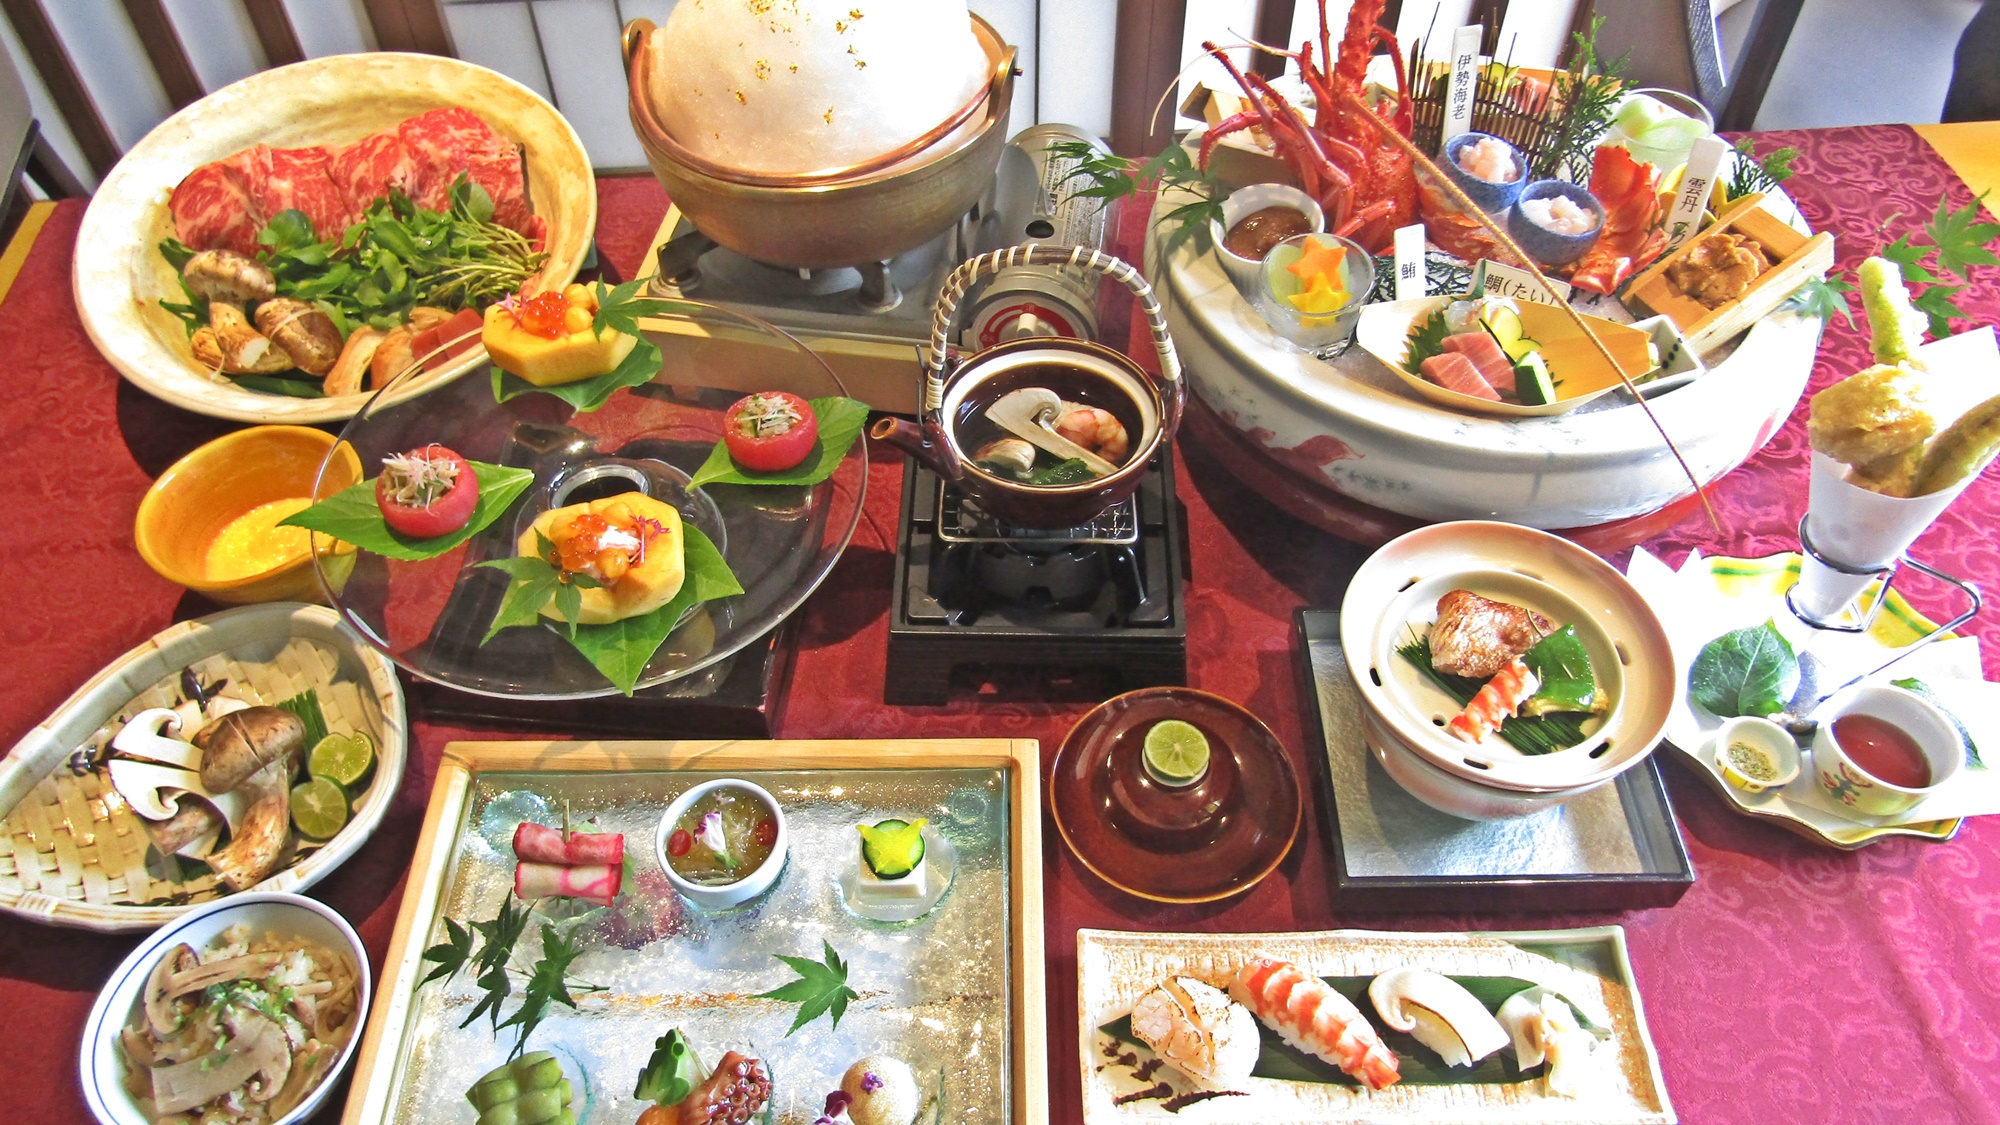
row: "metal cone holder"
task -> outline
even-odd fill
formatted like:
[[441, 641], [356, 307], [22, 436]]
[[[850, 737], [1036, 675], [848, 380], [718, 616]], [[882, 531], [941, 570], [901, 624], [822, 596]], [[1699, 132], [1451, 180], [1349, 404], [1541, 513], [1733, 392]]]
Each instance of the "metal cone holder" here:
[[1815, 546], [1809, 533], [1809, 514], [1800, 519], [1798, 534], [1802, 551], [1814, 561], [1838, 573], [1858, 578], [1880, 579], [1871, 607], [1856, 620], [1850, 610], [1852, 601], [1827, 618], [1815, 617], [1802, 610], [1794, 599], [1795, 586], [1785, 594], [1786, 605], [1794, 616], [1812, 629], [1845, 633], [1865, 633], [1887, 601], [1902, 567], [1906, 566], [1957, 588], [1965, 597], [1968, 607], [1956, 617], [1934, 628], [1897, 652], [1899, 660], [1932, 641], [1950, 633], [1975, 617], [1983, 606], [1983, 595], [1976, 585], [1904, 554], [1882, 567], [1855, 567], [1833, 560]]

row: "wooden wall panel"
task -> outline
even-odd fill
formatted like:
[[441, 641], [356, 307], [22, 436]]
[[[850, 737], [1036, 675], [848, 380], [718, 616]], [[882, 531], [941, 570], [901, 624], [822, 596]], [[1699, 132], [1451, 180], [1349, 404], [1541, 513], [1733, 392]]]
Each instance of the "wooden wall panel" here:
[[125, 11], [171, 105], [177, 110], [200, 99], [206, 92], [162, 0], [121, 0]]
[[115, 165], [122, 153], [68, 53], [38, 0], [0, 0], [0, 11], [4, 11], [28, 57], [60, 111], [69, 130], [96, 175], [102, 177]]
[[275, 67], [303, 61], [306, 55], [282, 0], [243, 0], [244, 6], [269, 66]]
[[455, 56], [455, 51], [439, 0], [363, 0], [363, 5], [375, 33], [379, 49], [387, 51], [406, 51]]
[[1174, 117], [1170, 110], [1154, 115], [1153, 107], [1179, 70], [1185, 18], [1185, 0], [1119, 0], [1113, 74], [1112, 125], [1111, 145], [1115, 152], [1129, 156], [1150, 156], [1162, 150], [1170, 140]]

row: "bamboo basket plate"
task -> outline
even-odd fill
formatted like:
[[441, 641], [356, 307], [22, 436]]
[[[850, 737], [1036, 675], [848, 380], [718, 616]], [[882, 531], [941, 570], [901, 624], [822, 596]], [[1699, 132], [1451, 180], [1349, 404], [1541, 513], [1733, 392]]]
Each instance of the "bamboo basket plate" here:
[[[1541, 343], [1541, 352], [1557, 385], [1558, 398], [1552, 403], [1534, 406], [1492, 401], [1450, 390], [1404, 368], [1412, 328], [1453, 300], [1445, 296], [1373, 304], [1363, 309], [1356, 329], [1356, 342], [1425, 399], [1454, 409], [1504, 417], [1543, 417], [1567, 413], [1622, 385], [1616, 372], [1558, 307], [1532, 302], [1517, 302], [1527, 336]], [[1658, 366], [1651, 335], [1643, 329], [1593, 316], [1584, 316], [1633, 381], [1638, 381]]]
[[[176, 233], [167, 203], [171, 190], [195, 168], [261, 142], [278, 147], [343, 144], [428, 110], [463, 105], [524, 148], [530, 206], [547, 222], [548, 263], [528, 285], [541, 290], [571, 282], [592, 245], [597, 205], [591, 162], [573, 128], [544, 98], [492, 70], [454, 59], [411, 53], [373, 52], [320, 58], [261, 72], [216, 91], [170, 116], [128, 151], [95, 192], [78, 234], [73, 277], [76, 304], [87, 332], [101, 353], [132, 383], [158, 398], [197, 413], [248, 422], [316, 423], [353, 417], [373, 392], [309, 400], [256, 392], [213, 378], [192, 356], [182, 322], [159, 307], [159, 299], [184, 300], [175, 272], [155, 248], [159, 241]], [[477, 368], [487, 361], [483, 348], [472, 348], [453, 362], [405, 383], [399, 390], [412, 396]]]
[[[329, 608], [269, 602], [172, 625], [106, 667], [0, 758], [0, 909], [37, 921], [107, 932], [153, 929], [177, 918], [200, 903], [229, 895], [207, 875], [185, 882], [166, 881], [147, 868], [148, 841], [141, 820], [109, 786], [101, 770], [76, 778], [66, 766], [69, 756], [119, 713], [173, 704], [179, 670], [192, 665], [205, 680], [227, 677], [236, 693], [259, 703], [275, 703], [314, 687], [331, 733], [365, 732], [375, 740], [377, 759], [369, 785], [342, 831], [252, 888], [261, 891], [304, 891], [351, 856], [377, 828], [401, 782], [407, 742], [402, 692], [389, 661], [360, 640]], [[172, 905], [140, 905], [170, 897], [182, 900]]]
[[[1513, 932], [1413, 933], [1357, 930], [1253, 934], [1132, 933], [1090, 930], [1078, 931], [1079, 1029], [1083, 1114], [1086, 1125], [1253, 1122], [1263, 1125], [1439, 1125], [1468, 1122], [1532, 1125], [1668, 1125], [1676, 1121], [1649, 1032], [1620, 926], [1585, 929]], [[1116, 1100], [1162, 1081], [1179, 1093], [1195, 1089], [1189, 1080], [1167, 1066], [1136, 1076], [1153, 1055], [1142, 1047], [1105, 1048], [1111, 1037], [1100, 1028], [1128, 1014], [1138, 998], [1171, 976], [1190, 976], [1223, 987], [1244, 963], [1262, 957], [1285, 959], [1321, 976], [1370, 976], [1410, 966], [1458, 975], [1515, 977], [1546, 986], [1575, 1004], [1611, 1037], [1592, 1051], [1602, 1082], [1577, 1099], [1552, 1096], [1539, 1077], [1496, 1084], [1397, 1084], [1378, 1092], [1355, 1086], [1251, 1077], [1237, 1093], [1169, 1110], [1163, 1097]], [[1114, 1057], [1127, 1050], [1141, 1061], [1131, 1066]], [[1379, 1016], [1369, 1007], [1367, 1020], [1380, 1031]]]
[[[1039, 749], [1032, 739], [927, 739], [894, 741], [470, 742], [445, 746], [352, 1082], [344, 1124], [442, 1120], [464, 1112], [463, 1090], [506, 1058], [514, 1032], [460, 1024], [480, 991], [462, 974], [425, 984], [424, 949], [446, 939], [445, 918], [462, 925], [491, 919], [513, 888], [512, 836], [524, 818], [626, 835], [626, 870], [618, 903], [575, 922], [581, 951], [571, 976], [607, 989], [576, 995], [576, 1009], [552, 1005], [523, 1048], [555, 1052], [574, 1088], [572, 1108], [578, 1122], [629, 1122], [638, 1110], [624, 1098], [658, 1037], [678, 1026], [709, 1065], [727, 1048], [763, 1059], [772, 1075], [774, 1120], [809, 1122], [852, 1061], [869, 1054], [896, 1054], [916, 1071], [920, 1088], [941, 1080], [943, 1111], [918, 1120], [1042, 1123], [1048, 1120]], [[674, 798], [702, 780], [739, 777], [770, 791], [785, 813], [785, 864], [772, 888], [736, 909], [702, 910], [673, 893], [661, 865], [657, 827]], [[924, 815], [955, 851], [953, 882], [933, 911], [907, 923], [872, 922], [847, 912], [842, 894], [860, 864], [855, 824]], [[850, 965], [849, 985], [859, 993], [835, 1028], [825, 1016], [790, 1031], [796, 1007], [758, 996], [794, 976], [773, 955], [821, 957], [823, 939]], [[569, 913], [569, 900], [545, 901], [537, 912]]]

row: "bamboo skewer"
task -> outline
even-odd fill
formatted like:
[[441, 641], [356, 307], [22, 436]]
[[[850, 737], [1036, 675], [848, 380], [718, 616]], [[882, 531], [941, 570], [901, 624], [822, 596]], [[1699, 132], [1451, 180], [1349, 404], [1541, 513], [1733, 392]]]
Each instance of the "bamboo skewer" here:
[[[1335, 94], [1353, 105], [1386, 137], [1438, 181], [1448, 194], [1483, 226], [1510, 252], [1515, 255], [1552, 296], [1556, 292], [1553, 283], [1503, 229], [1481, 209], [1415, 144], [1392, 129], [1353, 91], [1334, 84]], [[1713, 527], [1719, 532], [1722, 525], [1700, 482], [1682, 453], [1616, 357], [1568, 301], [1558, 300], [1558, 304], [1595, 347], [1653, 424], [1693, 487]]]

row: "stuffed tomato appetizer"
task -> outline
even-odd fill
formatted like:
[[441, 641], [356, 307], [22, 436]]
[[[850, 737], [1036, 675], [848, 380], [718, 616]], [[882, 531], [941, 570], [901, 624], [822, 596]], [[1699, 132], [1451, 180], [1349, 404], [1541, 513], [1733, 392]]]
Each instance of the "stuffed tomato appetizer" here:
[[786, 392], [770, 391], [747, 396], [730, 407], [724, 419], [724, 440], [731, 458], [739, 468], [756, 472], [773, 472], [787, 470], [799, 465], [810, 453], [818, 439], [818, 423], [811, 407], [804, 399]]
[[477, 476], [469, 462], [453, 450], [434, 444], [383, 459], [383, 470], [376, 482], [376, 497], [385, 521], [393, 531], [412, 538], [429, 539], [456, 532], [469, 522], [476, 507], [479, 489]]

